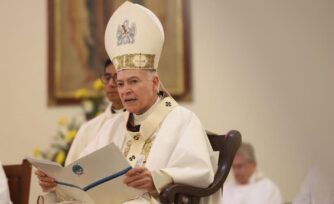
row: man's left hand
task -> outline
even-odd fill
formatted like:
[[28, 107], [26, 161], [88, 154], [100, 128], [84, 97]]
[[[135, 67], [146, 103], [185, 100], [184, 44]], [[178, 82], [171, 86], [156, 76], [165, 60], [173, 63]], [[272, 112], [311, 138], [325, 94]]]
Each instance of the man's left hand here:
[[125, 175], [126, 175], [126, 179], [124, 181], [125, 184], [129, 186], [134, 188], [147, 190], [149, 192], [153, 191], [155, 189], [151, 173], [147, 168], [143, 167], [135, 167], [127, 172]]

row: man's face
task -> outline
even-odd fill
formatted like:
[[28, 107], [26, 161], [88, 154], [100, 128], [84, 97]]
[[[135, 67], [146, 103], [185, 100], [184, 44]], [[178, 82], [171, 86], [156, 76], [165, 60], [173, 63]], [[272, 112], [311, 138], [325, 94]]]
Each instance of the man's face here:
[[109, 80], [105, 84], [105, 93], [107, 97], [112, 103], [116, 103], [116, 102], [120, 101], [120, 100], [117, 88], [116, 83], [114, 79], [115, 79], [116, 73], [114, 65], [111, 64], [107, 66], [104, 73], [104, 78]]
[[238, 154], [234, 157], [234, 159], [232, 164], [232, 168], [236, 182], [243, 185], [248, 183], [249, 179], [254, 172], [256, 168], [256, 164], [255, 162], [247, 161], [242, 155]]
[[149, 109], [153, 105], [157, 98], [157, 92], [159, 84], [159, 80], [158, 76], [154, 75], [150, 80], [148, 76], [147, 71], [141, 70], [122, 70], [117, 73], [117, 85], [120, 97], [124, 107], [130, 112], [139, 115], [143, 113]]

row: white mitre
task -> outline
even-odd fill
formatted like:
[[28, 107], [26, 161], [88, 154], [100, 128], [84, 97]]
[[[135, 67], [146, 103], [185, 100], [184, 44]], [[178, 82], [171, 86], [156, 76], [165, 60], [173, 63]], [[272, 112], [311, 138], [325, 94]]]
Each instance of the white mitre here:
[[159, 61], [164, 41], [164, 31], [161, 23], [154, 13], [143, 6], [126, 1], [115, 11], [108, 22], [105, 34], [105, 45], [108, 56], [112, 61], [117, 71], [125, 69], [137, 69], [156, 70], [158, 66]]

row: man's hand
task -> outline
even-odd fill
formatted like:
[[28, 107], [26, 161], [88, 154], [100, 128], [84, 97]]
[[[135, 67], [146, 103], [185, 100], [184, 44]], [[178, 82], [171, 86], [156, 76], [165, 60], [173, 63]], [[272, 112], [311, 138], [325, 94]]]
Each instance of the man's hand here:
[[143, 167], [136, 167], [130, 170], [125, 174], [126, 178], [124, 181], [125, 184], [129, 186], [134, 188], [147, 190], [149, 192], [153, 191], [155, 189], [151, 173], [147, 168]]
[[48, 192], [48, 191], [52, 190], [52, 188], [56, 187], [57, 184], [56, 183], [54, 178], [47, 176], [44, 172], [40, 170], [36, 170], [35, 173], [35, 174], [38, 178], [39, 180], [39, 184], [44, 192]]

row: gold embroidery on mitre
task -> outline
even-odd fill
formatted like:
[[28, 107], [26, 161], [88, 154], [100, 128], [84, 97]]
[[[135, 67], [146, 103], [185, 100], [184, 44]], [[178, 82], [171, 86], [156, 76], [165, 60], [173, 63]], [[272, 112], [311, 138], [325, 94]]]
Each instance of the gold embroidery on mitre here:
[[130, 23], [129, 20], [125, 20], [122, 25], [118, 25], [116, 36], [117, 36], [117, 46], [128, 44], [133, 44], [135, 41], [136, 29], [136, 25], [134, 22], [130, 27]]
[[112, 60], [114, 65], [115, 65], [116, 71], [118, 71], [124, 69], [154, 69], [154, 62], [155, 54], [145, 54], [137, 53], [135, 54], [126, 54], [114, 57]]

